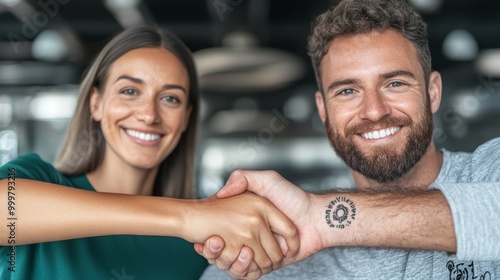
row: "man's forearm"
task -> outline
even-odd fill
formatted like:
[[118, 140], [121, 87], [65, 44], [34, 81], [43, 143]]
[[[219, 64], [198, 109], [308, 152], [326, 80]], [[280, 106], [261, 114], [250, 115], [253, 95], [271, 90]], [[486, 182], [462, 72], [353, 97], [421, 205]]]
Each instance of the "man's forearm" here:
[[323, 247], [373, 247], [438, 250], [452, 252], [456, 252], [456, 240], [452, 217], [447, 201], [441, 192], [432, 190], [433, 191], [400, 192], [381, 192], [333, 193], [326, 195], [318, 195], [314, 197], [316, 225], [323, 241]]

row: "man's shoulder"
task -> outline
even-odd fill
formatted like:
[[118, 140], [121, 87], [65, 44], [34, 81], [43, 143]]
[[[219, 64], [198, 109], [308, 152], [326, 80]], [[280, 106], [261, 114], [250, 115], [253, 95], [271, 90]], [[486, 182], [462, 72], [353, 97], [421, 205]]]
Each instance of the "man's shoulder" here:
[[471, 176], [474, 181], [477, 179], [481, 181], [500, 181], [500, 138], [495, 138], [485, 143], [480, 146], [472, 153], [470, 162], [471, 168]]
[[500, 138], [494, 138], [476, 148], [473, 152], [451, 152], [443, 149], [444, 159], [442, 169], [436, 182], [448, 182], [499, 181], [500, 179]]
[[481, 157], [489, 158], [493, 159], [498, 160], [500, 159], [500, 155], [499, 151], [500, 147], [500, 137], [498, 137], [490, 140], [481, 145], [474, 151], [473, 155]]

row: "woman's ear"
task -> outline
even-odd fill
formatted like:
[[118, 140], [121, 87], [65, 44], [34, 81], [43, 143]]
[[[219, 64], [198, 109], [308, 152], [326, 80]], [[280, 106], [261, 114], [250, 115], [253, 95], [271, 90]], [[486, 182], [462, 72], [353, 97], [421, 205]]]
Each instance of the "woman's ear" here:
[[90, 94], [90, 100], [89, 104], [90, 108], [90, 112], [93, 120], [98, 122], [102, 120], [102, 116], [101, 95], [99, 93], [96, 87], [92, 87], [92, 91]]

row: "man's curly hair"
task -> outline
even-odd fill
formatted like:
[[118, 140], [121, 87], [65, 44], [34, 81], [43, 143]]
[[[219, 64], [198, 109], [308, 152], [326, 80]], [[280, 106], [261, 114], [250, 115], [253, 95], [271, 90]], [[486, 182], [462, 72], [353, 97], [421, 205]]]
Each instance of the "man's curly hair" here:
[[423, 69], [425, 81], [427, 86], [431, 70], [431, 57], [428, 44], [426, 26], [421, 17], [413, 7], [405, 0], [344, 0], [334, 7], [330, 7], [330, 9], [317, 17], [313, 23], [312, 33], [309, 38], [308, 43], [308, 53], [311, 58], [313, 67], [320, 92], [323, 92], [321, 81], [321, 64], [322, 60], [327, 53], [333, 39], [340, 36], [346, 36], [364, 33], [368, 33], [375, 30], [381, 32], [389, 29], [393, 29], [398, 32], [408, 40], [415, 46], [420, 63]]

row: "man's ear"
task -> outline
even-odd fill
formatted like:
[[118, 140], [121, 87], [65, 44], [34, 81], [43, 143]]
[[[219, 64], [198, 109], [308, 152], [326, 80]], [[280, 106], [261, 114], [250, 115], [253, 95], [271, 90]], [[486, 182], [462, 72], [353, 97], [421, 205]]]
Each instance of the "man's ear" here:
[[326, 120], [326, 115], [327, 117], [325, 105], [324, 98], [323, 94], [319, 91], [318, 90], [315, 94], [315, 96], [316, 104], [319, 116], [323, 123], [324, 124]]
[[430, 76], [429, 83], [428, 91], [430, 100], [432, 113], [436, 113], [439, 108], [441, 100], [442, 92], [442, 83], [441, 76], [437, 71], [433, 71]]
[[98, 88], [93, 87], [91, 92], [90, 95], [90, 100], [89, 104], [91, 115], [93, 120], [98, 122], [102, 120], [102, 116], [101, 95], [99, 93], [97, 89]]

